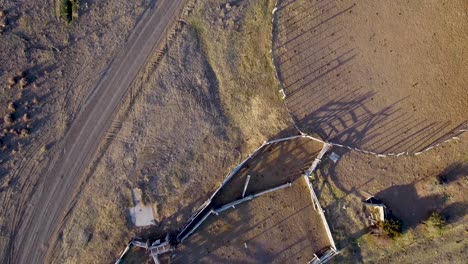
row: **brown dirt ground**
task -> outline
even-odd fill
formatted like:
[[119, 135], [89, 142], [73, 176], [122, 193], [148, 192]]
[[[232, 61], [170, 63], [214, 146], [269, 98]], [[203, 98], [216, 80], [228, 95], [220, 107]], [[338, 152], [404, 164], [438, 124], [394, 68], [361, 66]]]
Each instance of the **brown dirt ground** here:
[[308, 188], [303, 176], [294, 181], [292, 186], [260, 197], [240, 205], [235, 208], [224, 212], [217, 216], [210, 216], [195, 233], [175, 251], [170, 263], [282, 263], [287, 262], [304, 263], [313, 258], [313, 254], [331, 245], [328, 239], [319, 214], [314, 209]]
[[427, 1], [423, 3], [416, 1], [318, 1], [300, 0], [296, 1], [279, 1], [278, 18], [274, 44], [274, 54], [280, 77], [284, 85], [287, 96], [286, 103], [298, 126], [307, 133], [316, 134], [327, 140], [382, 153], [409, 151], [413, 153], [455, 134], [458, 129], [467, 127], [468, 113], [468, 78], [465, 74], [468, 70], [468, 5], [466, 1]]
[[[355, 152], [347, 152], [342, 149], [332, 149], [343, 157], [334, 165], [328, 158], [319, 168], [314, 184], [318, 196], [324, 209], [338, 247], [343, 249], [340, 255], [335, 259], [335, 263], [346, 263], [367, 262], [390, 263], [400, 262], [407, 263], [447, 262], [454, 263], [462, 263], [468, 253], [467, 229], [466, 228], [468, 201], [465, 194], [468, 189], [468, 135], [462, 135], [460, 139], [433, 149], [429, 152], [417, 156], [385, 158], [380, 158]], [[380, 240], [368, 234], [362, 210], [362, 200], [371, 194], [383, 201], [394, 215], [403, 221], [405, 233], [394, 241]], [[440, 212], [446, 220], [447, 224], [441, 232], [430, 230], [425, 222], [432, 212]]]
[[217, 194], [213, 200], [213, 206], [216, 208], [241, 198], [247, 175], [251, 176], [249, 185], [246, 191], [246, 195], [254, 194], [295, 180], [303, 175], [306, 169], [310, 167], [313, 161], [320, 151], [323, 144], [307, 138], [298, 138], [296, 139], [279, 142], [263, 147], [254, 157], [245, 164], [242, 168]]

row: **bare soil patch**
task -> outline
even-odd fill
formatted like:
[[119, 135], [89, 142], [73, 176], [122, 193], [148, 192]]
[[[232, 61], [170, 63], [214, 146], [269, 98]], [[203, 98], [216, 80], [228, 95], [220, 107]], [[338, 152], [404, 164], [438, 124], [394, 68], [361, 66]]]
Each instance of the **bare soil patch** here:
[[464, 72], [468, 72], [468, 46], [467, 2], [461, 1], [442, 2], [438, 1], [420, 2], [396, 1], [386, 2], [364, 1], [279, 1], [273, 51], [279, 76], [287, 95], [286, 103], [297, 125], [305, 132], [320, 135], [323, 139], [381, 153], [416, 152], [457, 134], [459, 129], [466, 128], [468, 117], [468, 78]]
[[321, 218], [312, 203], [309, 190], [303, 176], [294, 181], [292, 186], [260, 197], [248, 202], [239, 205], [235, 208], [224, 212], [217, 216], [211, 216], [205, 221], [197, 232], [178, 248], [174, 253], [171, 263], [273, 263], [295, 262], [304, 263], [313, 258], [314, 254], [330, 246]]
[[242, 193], [247, 176], [251, 176], [249, 184], [246, 192], [246, 196], [270, 189], [289, 182], [292, 182], [301, 177], [310, 166], [322, 148], [322, 144], [313, 140], [306, 138], [296, 138], [296, 139], [274, 143], [264, 147], [250, 160], [244, 165], [241, 169], [217, 194], [214, 198], [213, 205], [215, 207], [221, 206], [233, 201], [241, 198]]

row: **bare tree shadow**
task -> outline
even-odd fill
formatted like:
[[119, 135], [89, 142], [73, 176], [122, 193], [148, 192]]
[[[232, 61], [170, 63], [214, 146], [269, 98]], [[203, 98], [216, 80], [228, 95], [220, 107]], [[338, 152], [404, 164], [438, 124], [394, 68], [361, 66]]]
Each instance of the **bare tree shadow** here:
[[445, 219], [447, 223], [451, 224], [456, 223], [464, 218], [468, 213], [468, 203], [464, 202], [458, 202], [450, 205], [444, 208], [441, 212]]
[[458, 180], [463, 177], [468, 177], [468, 164], [459, 162], [457, 163], [451, 164], [451, 165], [443, 170], [437, 177], [438, 180], [440, 184], [449, 184]]

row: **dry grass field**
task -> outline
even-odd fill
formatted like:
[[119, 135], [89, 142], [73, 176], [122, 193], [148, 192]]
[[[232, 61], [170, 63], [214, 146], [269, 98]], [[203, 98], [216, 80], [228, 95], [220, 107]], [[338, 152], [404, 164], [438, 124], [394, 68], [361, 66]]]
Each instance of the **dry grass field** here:
[[[269, 53], [270, 46], [272, 1], [250, 1], [231, 6], [215, 5], [213, 1], [197, 1], [169, 41], [162, 54], [157, 50], [131, 88], [130, 95], [123, 103], [121, 110], [87, 176], [88, 180], [72, 212], [64, 225], [62, 238], [55, 252], [57, 260], [69, 263], [84, 262], [109, 262], [116, 258], [128, 239], [134, 235], [153, 238], [180, 229], [193, 211], [219, 186], [225, 174], [265, 140], [274, 136], [290, 123], [280, 100]], [[134, 186], [142, 189], [144, 202], [154, 207], [156, 226], [136, 229], [129, 224], [126, 211], [132, 206], [131, 190]], [[233, 53], [229, 56], [216, 57], [242, 47], [250, 53]], [[236, 71], [241, 78], [234, 78], [231, 71]], [[220, 40], [212, 42], [213, 36], [217, 36]], [[231, 45], [225, 46], [228, 41]]]
[[2, 116], [0, 141], [1, 145], [0, 162], [0, 260], [4, 259], [14, 238], [14, 230], [24, 209], [30, 202], [30, 195], [41, 180], [42, 172], [47, 166], [56, 152], [61, 151], [60, 140], [66, 132], [70, 123], [90, 91], [97, 81], [109, 62], [124, 42], [143, 10], [148, 5], [148, 1], [100, 1], [95, 3], [83, 0], [79, 18], [76, 22], [66, 24], [56, 16], [54, 1], [30, 1], [26, 2], [2, 1], [0, 8], [2, 25], [0, 39], [0, 108]]
[[286, 103], [297, 125], [305, 132], [319, 135], [326, 140], [381, 153], [416, 152], [458, 134], [457, 130], [468, 127], [468, 78], [466, 74], [468, 67], [468, 26], [467, 13], [468, 3], [464, 1], [427, 1], [423, 4], [417, 1], [318, 1], [299, 0], [295, 1], [280, 1], [276, 14], [278, 23], [275, 28], [273, 56], [287, 96]]

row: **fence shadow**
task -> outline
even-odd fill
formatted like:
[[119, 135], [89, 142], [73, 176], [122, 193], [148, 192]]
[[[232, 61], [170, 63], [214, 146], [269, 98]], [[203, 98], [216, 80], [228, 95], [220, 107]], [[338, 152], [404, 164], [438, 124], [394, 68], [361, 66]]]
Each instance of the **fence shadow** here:
[[458, 124], [448, 121], [434, 121], [417, 116], [407, 110], [407, 98], [403, 97], [391, 103], [385, 103], [381, 99], [384, 94], [373, 87], [364, 87], [356, 82], [354, 72], [356, 58], [360, 57], [359, 51], [349, 43], [349, 38], [346, 26], [346, 15], [352, 12], [356, 4], [341, 8], [337, 0], [299, 2], [281, 1], [275, 15], [273, 31], [273, 55], [278, 77], [286, 95], [286, 105], [297, 126], [305, 133], [319, 135], [328, 141], [380, 153], [418, 152], [457, 135], [460, 129], [467, 126], [467, 120]]
[[[314, 252], [318, 252], [323, 249], [321, 245], [326, 237], [324, 230], [316, 230], [320, 225], [318, 212], [314, 218], [311, 212], [315, 212], [311, 201], [297, 206], [292, 203], [300, 189], [296, 189], [300, 186], [297, 181], [293, 187], [266, 195], [253, 201], [241, 204], [230, 210], [209, 217], [189, 239], [179, 246], [172, 258], [172, 262], [177, 263], [203, 262], [224, 263], [242, 263], [246, 261], [254, 263], [281, 263], [288, 260], [303, 262], [309, 261], [308, 257], [312, 257]], [[298, 229], [293, 227], [305, 218], [311, 218], [309, 225]]]

